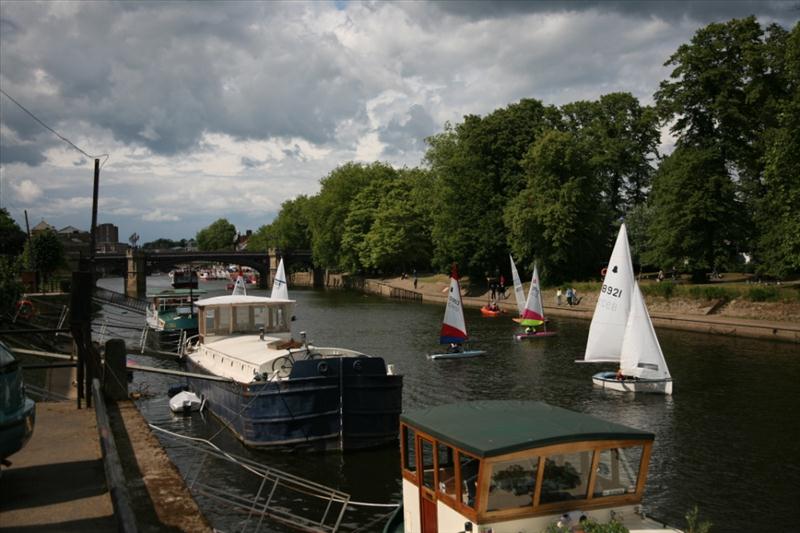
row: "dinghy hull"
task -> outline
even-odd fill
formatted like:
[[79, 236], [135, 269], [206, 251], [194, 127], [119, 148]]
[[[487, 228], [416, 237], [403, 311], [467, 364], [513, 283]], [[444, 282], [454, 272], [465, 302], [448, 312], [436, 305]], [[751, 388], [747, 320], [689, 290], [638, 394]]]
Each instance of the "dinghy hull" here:
[[521, 333], [515, 334], [516, 340], [522, 340], [539, 338], [544, 337], [551, 337], [556, 335], [558, 333], [555, 331], [541, 331], [543, 332], [527, 333]]
[[452, 359], [467, 358], [474, 357], [482, 355], [486, 353], [484, 350], [466, 350], [459, 352], [447, 352], [443, 353], [431, 354], [427, 357], [434, 360], [441, 359]]
[[592, 378], [593, 384], [604, 389], [622, 392], [635, 392], [672, 395], [672, 379], [655, 380], [641, 379], [631, 379], [627, 378], [622, 380], [616, 379], [616, 372], [602, 372], [595, 374]]

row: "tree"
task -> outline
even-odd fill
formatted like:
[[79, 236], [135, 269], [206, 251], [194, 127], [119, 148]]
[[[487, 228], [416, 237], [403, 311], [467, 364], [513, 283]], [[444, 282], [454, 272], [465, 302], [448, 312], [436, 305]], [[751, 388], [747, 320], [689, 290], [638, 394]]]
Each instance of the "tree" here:
[[44, 231], [34, 235], [26, 246], [24, 253], [27, 257], [31, 268], [41, 273], [45, 283], [53, 273], [65, 264], [65, 254], [63, 245], [54, 231]]
[[348, 215], [353, 198], [368, 185], [372, 180], [394, 175], [396, 171], [388, 164], [376, 162], [372, 164], [347, 163], [338, 167], [322, 180], [320, 193], [309, 201], [308, 210], [309, 215], [308, 219], [313, 259], [316, 266], [331, 268], [346, 268], [346, 261], [343, 261], [341, 244], [344, 231], [344, 222]]
[[235, 226], [225, 219], [221, 217], [209, 226], [199, 231], [196, 236], [199, 250], [204, 251], [212, 251], [232, 249], [234, 246], [234, 240], [237, 234]]
[[0, 255], [13, 256], [17, 256], [22, 253], [25, 243], [26, 235], [13, 219], [5, 208], [0, 208]]
[[737, 200], [735, 187], [728, 176], [723, 158], [717, 147], [679, 147], [663, 161], [654, 179], [650, 205], [652, 209], [652, 221], [648, 231], [650, 238], [648, 245], [649, 250], [644, 259], [651, 264], [662, 267], [683, 269], [685, 264], [693, 273], [696, 281], [705, 280], [704, 272], [729, 264], [733, 259], [742, 235], [742, 221], [732, 215], [744, 211], [741, 203]]
[[792, 31], [785, 49], [785, 63], [788, 67], [786, 73], [792, 97], [784, 102], [779, 118], [779, 126], [771, 137], [765, 158], [764, 193], [757, 203], [755, 219], [759, 237], [755, 244], [755, 255], [759, 264], [758, 268], [761, 273], [782, 278], [800, 272], [800, 185], [800, 23]]
[[0, 317], [13, 313], [15, 309], [15, 305], [24, 289], [19, 281], [19, 266], [20, 262], [19, 258], [14, 258], [7, 256], [0, 256]]
[[281, 210], [271, 224], [262, 226], [248, 239], [248, 250], [255, 251], [265, 251], [272, 247], [283, 251], [292, 250], [306, 250], [310, 248], [308, 213], [309, 200], [307, 196], [301, 195], [294, 199], [285, 201], [281, 206]]
[[508, 238], [512, 253], [530, 265], [536, 260], [542, 267], [542, 278], [556, 282], [586, 277], [598, 270], [612, 230], [608, 225], [610, 214], [602, 199], [602, 188], [592, 174], [587, 152], [574, 134], [567, 132], [551, 131], [546, 133], [533, 145], [523, 161], [528, 180], [528, 187], [511, 201], [505, 213], [505, 222], [509, 230]]

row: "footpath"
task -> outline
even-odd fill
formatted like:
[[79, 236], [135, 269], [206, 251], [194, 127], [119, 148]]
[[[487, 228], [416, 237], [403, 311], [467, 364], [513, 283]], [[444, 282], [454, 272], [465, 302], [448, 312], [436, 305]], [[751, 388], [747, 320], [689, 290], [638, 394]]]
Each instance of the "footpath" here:
[[[800, 323], [789, 321], [763, 320], [745, 318], [720, 316], [710, 314], [666, 313], [651, 310], [650, 314], [654, 326], [682, 330], [737, 337], [743, 337], [776, 340], [800, 344]], [[398, 277], [385, 279], [364, 279], [363, 291], [393, 297], [412, 299], [429, 302], [445, 303], [449, 285], [445, 282], [426, 282], [418, 281], [416, 289], [412, 279], [402, 279]], [[596, 302], [596, 295], [583, 295], [578, 305], [570, 306], [562, 298], [562, 305], [557, 305], [554, 291], [543, 291], [543, 299], [546, 317], [559, 316], [591, 320]], [[462, 288], [462, 299], [464, 307], [479, 308], [491, 301], [489, 292], [470, 293]], [[512, 288], [506, 288], [506, 298], [500, 297], [496, 300], [500, 308], [511, 316], [517, 316], [517, 310]]]

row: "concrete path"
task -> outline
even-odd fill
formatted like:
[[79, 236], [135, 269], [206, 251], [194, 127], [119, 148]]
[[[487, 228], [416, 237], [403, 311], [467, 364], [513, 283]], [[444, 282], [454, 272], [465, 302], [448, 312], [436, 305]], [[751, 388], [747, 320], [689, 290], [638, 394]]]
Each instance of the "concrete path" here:
[[12, 467], [3, 469], [0, 479], [0, 532], [112, 532], [118, 530], [108, 489], [98, 439], [94, 409], [77, 409], [75, 401], [53, 403], [36, 403], [36, 422], [32, 438], [23, 449], [10, 457]]

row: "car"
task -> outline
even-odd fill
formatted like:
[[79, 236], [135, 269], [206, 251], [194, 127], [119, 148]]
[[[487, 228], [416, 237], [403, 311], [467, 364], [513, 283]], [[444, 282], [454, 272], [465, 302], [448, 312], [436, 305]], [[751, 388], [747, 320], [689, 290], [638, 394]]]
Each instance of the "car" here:
[[12, 354], [5, 344], [0, 341], [0, 464], [7, 466], [11, 463], [6, 459], [23, 448], [32, 436], [35, 422], [35, 402], [26, 396], [22, 373], [19, 362]]

